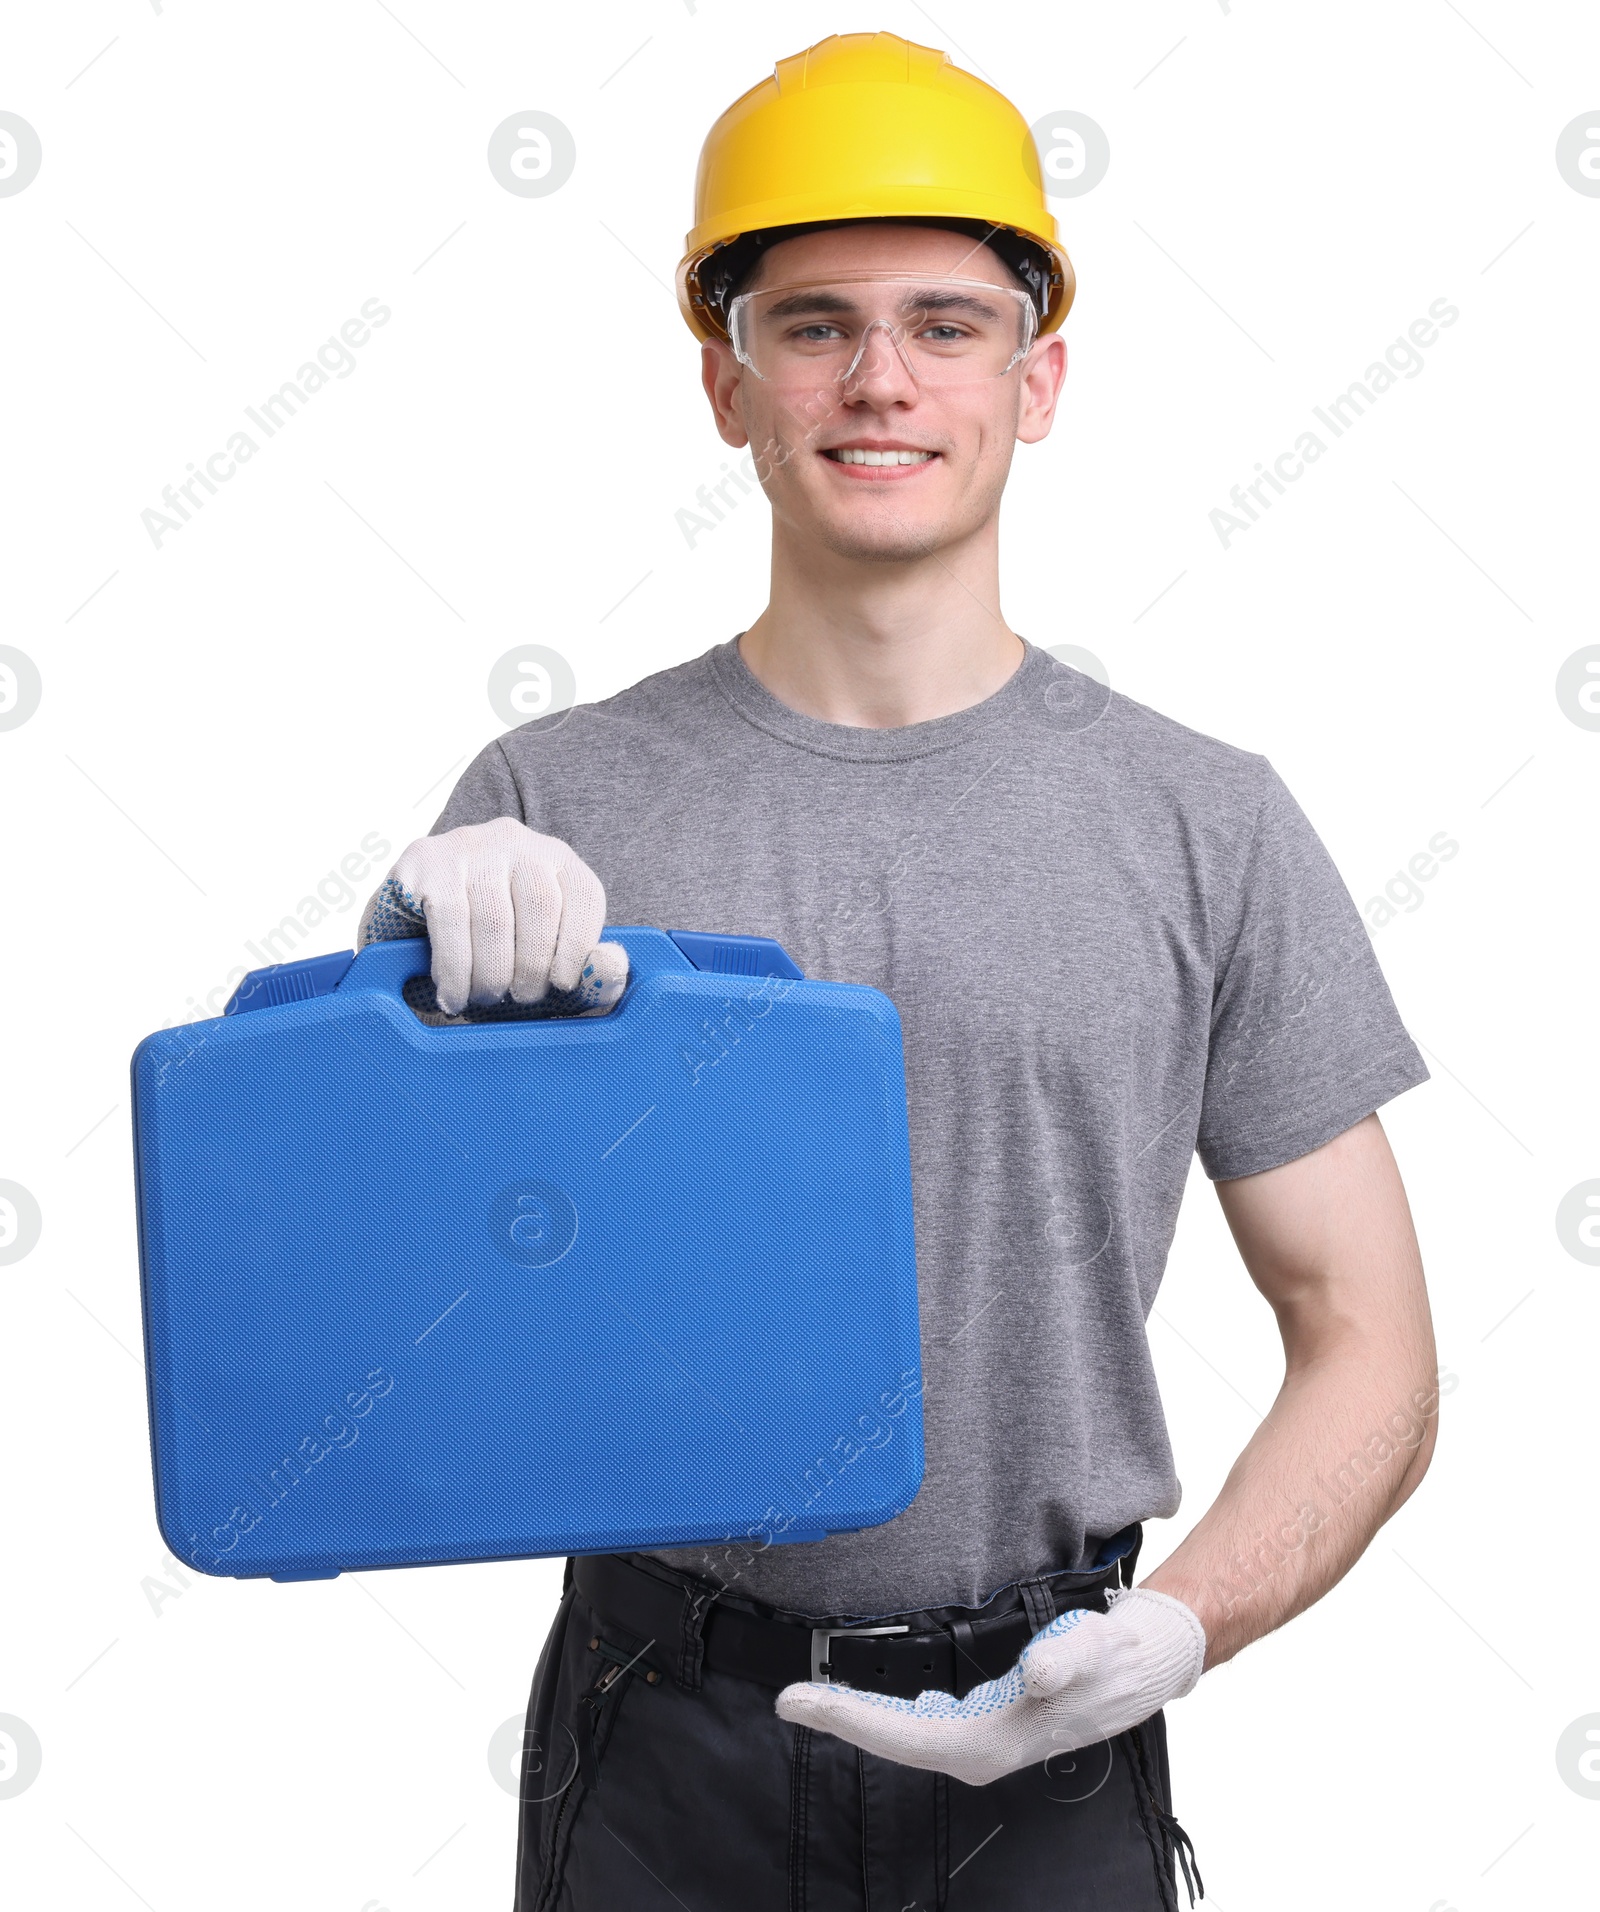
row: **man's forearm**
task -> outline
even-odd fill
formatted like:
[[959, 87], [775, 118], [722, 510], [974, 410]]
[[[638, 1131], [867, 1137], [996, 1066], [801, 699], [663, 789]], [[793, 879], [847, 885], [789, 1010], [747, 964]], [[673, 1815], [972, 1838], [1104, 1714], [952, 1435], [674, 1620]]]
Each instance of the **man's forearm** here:
[[1183, 1600], [1199, 1616], [1207, 1634], [1206, 1669], [1221, 1663], [1312, 1604], [1344, 1577], [1378, 1529], [1412, 1492], [1432, 1457], [1439, 1393], [1436, 1375], [1396, 1361], [1352, 1334], [1336, 1347], [1291, 1369], [1270, 1412], [1234, 1464], [1215, 1502], [1179, 1547], [1139, 1584]]

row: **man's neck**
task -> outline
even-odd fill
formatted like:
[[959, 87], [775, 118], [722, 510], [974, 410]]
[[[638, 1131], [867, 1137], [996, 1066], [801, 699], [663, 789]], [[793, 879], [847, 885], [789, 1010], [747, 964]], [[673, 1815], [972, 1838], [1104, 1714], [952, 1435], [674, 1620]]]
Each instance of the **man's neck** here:
[[995, 542], [990, 537], [906, 563], [862, 561], [812, 549], [792, 551], [776, 525], [769, 606], [739, 639], [739, 656], [764, 687], [790, 708], [825, 721], [861, 728], [894, 728], [938, 718], [983, 702], [1019, 669], [1024, 653], [1021, 640], [1009, 630], [1000, 613]]

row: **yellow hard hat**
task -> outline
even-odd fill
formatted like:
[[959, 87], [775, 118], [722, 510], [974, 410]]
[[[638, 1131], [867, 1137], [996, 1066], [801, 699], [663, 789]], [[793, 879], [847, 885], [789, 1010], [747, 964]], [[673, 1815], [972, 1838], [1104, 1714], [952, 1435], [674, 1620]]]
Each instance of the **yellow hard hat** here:
[[697, 338], [726, 337], [720, 304], [701, 272], [716, 252], [742, 236], [770, 229], [854, 220], [903, 219], [997, 229], [998, 239], [1030, 243], [1044, 255], [1036, 286], [1042, 332], [1058, 327], [1072, 303], [1076, 279], [1046, 201], [1037, 153], [1028, 124], [1004, 96], [933, 49], [883, 33], [835, 35], [777, 64], [774, 73], [731, 105], [714, 124], [702, 148], [695, 188], [695, 219], [677, 275], [678, 301]]

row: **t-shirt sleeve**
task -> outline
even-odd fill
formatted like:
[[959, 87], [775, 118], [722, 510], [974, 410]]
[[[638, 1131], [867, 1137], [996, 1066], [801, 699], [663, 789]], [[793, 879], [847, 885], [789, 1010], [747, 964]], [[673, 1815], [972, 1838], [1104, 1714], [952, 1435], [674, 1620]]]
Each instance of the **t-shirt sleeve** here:
[[1196, 1147], [1204, 1170], [1213, 1181], [1249, 1175], [1283, 1164], [1320, 1147], [1398, 1094], [1429, 1079], [1429, 1072], [1400, 1019], [1358, 910], [1324, 845], [1276, 772], [1261, 758], [1264, 788], [1219, 954], [1214, 991], [1208, 1061]]
[[497, 740], [487, 745], [470, 763], [457, 782], [445, 806], [428, 834], [439, 834], [463, 826], [491, 821], [504, 816], [527, 822], [523, 803], [501, 743]]

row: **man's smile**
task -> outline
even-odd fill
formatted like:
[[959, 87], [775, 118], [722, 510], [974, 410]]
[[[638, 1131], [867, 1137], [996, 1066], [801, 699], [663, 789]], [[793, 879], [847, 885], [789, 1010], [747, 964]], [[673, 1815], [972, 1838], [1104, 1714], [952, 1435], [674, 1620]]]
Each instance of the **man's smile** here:
[[902, 481], [939, 459], [941, 454], [931, 450], [885, 441], [861, 441], [853, 444], [825, 448], [820, 455], [854, 481]]

